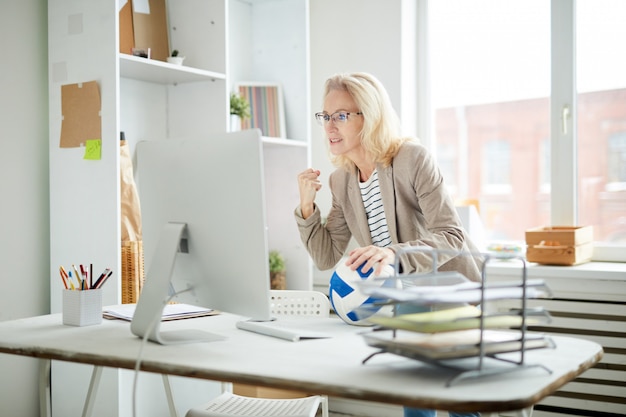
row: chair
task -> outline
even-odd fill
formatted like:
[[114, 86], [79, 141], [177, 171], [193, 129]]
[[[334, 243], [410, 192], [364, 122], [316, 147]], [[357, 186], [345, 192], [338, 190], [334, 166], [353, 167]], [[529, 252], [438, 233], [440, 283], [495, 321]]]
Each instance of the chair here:
[[314, 316], [327, 319], [330, 315], [330, 304], [329, 300], [325, 294], [316, 291], [296, 290], [270, 290], [270, 310], [272, 315], [277, 316]]
[[293, 417], [315, 417], [321, 401], [321, 396], [311, 396], [302, 398], [288, 399], [278, 399], [256, 398], [240, 396], [229, 392], [225, 392], [211, 401], [199, 407], [195, 407], [187, 412], [186, 417], [219, 417], [234, 416], [247, 417], [260, 416]]
[[[186, 417], [250, 417], [261, 416], [284, 417], [315, 417], [321, 404], [322, 417], [329, 417], [327, 396], [316, 395], [299, 398], [282, 399], [278, 398], [258, 398], [239, 395], [226, 391], [216, 398], [200, 406], [192, 408], [186, 413]], [[270, 290], [270, 304], [271, 314], [279, 318], [283, 316], [312, 316], [325, 318], [330, 316], [330, 303], [327, 297], [323, 293], [315, 291], [287, 290]]]

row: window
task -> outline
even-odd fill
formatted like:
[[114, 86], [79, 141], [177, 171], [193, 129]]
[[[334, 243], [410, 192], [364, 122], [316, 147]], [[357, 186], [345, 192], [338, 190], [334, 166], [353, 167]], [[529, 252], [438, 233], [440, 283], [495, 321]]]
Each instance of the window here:
[[621, 52], [626, 34], [626, 3], [622, 0], [577, 0], [570, 2], [535, 0], [437, 0], [428, 2], [428, 55], [433, 127], [432, 143], [436, 143], [437, 157], [455, 199], [478, 199], [488, 240], [508, 240], [524, 242], [524, 230], [537, 226], [563, 224], [593, 225], [597, 254], [605, 242], [621, 245], [620, 260], [624, 261], [626, 240], [626, 63]]
[[504, 140], [496, 140], [488, 140], [484, 145], [484, 150], [482, 159], [484, 163], [482, 167], [483, 176], [482, 187], [485, 193], [492, 194], [502, 194], [511, 192], [511, 186], [510, 169], [511, 165], [510, 154], [510, 146], [508, 142]]
[[541, 193], [545, 193], [547, 194], [550, 190], [550, 140], [546, 138], [541, 141], [540, 146], [541, 147], [538, 151], [538, 155], [540, 155], [541, 159], [539, 162], [540, 164], [539, 168], [540, 168], [539, 178], [540, 182], [539, 185]]
[[620, 191], [626, 189], [626, 131], [613, 134], [608, 138], [608, 153], [607, 157], [608, 161], [608, 181], [606, 187], [607, 191]]
[[576, 6], [576, 27], [577, 31], [576, 48], [578, 123], [578, 203], [580, 223], [594, 225], [594, 239], [608, 243], [626, 245], [626, 64], [622, 53], [626, 36], [626, 29], [623, 23], [626, 18], [626, 2], [618, 0], [578, 0]]
[[[542, 0], [521, 0], [516, 2], [495, 0], [438, 0], [428, 2], [431, 88], [431, 106], [434, 112], [434, 130], [438, 161], [449, 172], [456, 172], [455, 186], [450, 189], [457, 200], [478, 200], [487, 239], [523, 241], [525, 230], [545, 222], [545, 204], [540, 203], [550, 198], [541, 185], [545, 148], [540, 145], [549, 135], [550, 50], [550, 5]], [[460, 150], [456, 153], [449, 150], [450, 146]], [[448, 168], [452, 165], [457, 166], [456, 170]]]

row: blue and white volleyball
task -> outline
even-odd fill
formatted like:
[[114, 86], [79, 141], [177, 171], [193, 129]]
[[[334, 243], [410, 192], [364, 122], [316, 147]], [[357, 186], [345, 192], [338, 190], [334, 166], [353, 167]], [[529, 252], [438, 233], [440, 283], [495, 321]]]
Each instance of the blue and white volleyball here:
[[389, 277], [394, 275], [394, 268], [390, 265], [386, 265], [380, 274], [374, 274], [374, 270], [370, 268], [368, 271], [362, 272], [364, 264], [355, 270], [352, 270], [342, 261], [340, 265], [336, 268], [331, 277], [329, 287], [329, 296], [332, 308], [339, 317], [348, 324], [364, 326], [372, 325], [366, 321], [382, 307], [376, 303], [384, 300], [370, 297], [362, 292], [358, 287], [366, 281], [368, 285], [395, 286], [394, 280], [377, 280], [374, 278]]

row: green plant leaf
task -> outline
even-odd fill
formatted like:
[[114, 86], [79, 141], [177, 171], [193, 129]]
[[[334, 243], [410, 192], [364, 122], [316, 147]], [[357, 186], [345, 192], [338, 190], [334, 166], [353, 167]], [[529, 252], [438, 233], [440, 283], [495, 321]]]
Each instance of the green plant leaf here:
[[284, 258], [280, 252], [276, 250], [269, 251], [269, 268], [271, 273], [285, 271], [286, 267]]
[[250, 105], [246, 98], [234, 93], [230, 94], [230, 114], [238, 115], [241, 119], [245, 119], [250, 117]]

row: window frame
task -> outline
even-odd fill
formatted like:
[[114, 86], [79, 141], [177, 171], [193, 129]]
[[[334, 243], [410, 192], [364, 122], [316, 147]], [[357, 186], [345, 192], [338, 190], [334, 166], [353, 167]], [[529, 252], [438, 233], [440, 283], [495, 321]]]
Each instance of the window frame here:
[[[551, 225], [576, 225], [578, 216], [577, 182], [578, 178], [577, 165], [577, 90], [576, 67], [576, 0], [551, 0], [551, 54], [550, 133], [550, 199]], [[418, 0], [416, 9], [418, 26], [417, 37], [417, 57], [416, 72], [417, 86], [428, 86], [430, 82], [428, 35], [429, 31], [428, 6], [429, 0]], [[434, 130], [434, 114], [431, 102], [430, 89], [424, 88], [418, 96], [427, 97], [418, 104], [417, 113], [416, 130], [426, 146], [436, 152], [436, 138], [431, 137]], [[626, 245], [612, 244], [605, 242], [594, 242], [594, 250], [593, 261], [626, 262]]]

